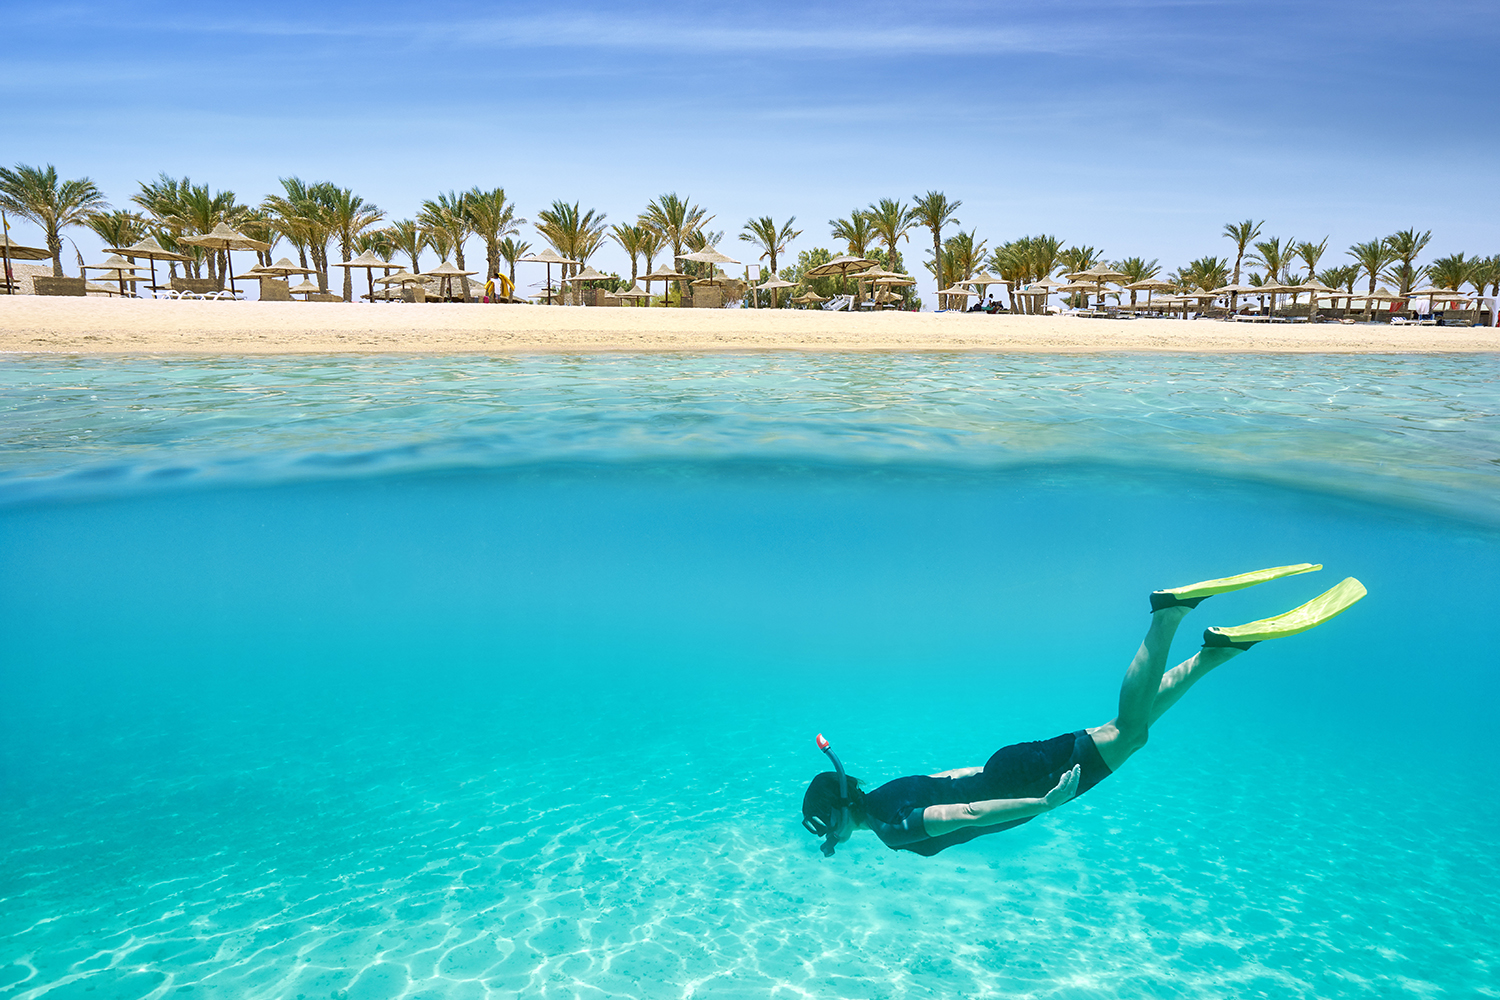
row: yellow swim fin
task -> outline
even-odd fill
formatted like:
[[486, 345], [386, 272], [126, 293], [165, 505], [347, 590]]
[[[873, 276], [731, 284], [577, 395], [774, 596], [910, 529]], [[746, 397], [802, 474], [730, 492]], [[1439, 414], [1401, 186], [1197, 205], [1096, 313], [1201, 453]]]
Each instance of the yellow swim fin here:
[[1204, 633], [1204, 646], [1246, 648], [1255, 642], [1298, 634], [1324, 623], [1346, 610], [1366, 595], [1366, 589], [1357, 579], [1350, 577], [1302, 606], [1277, 616], [1229, 628], [1209, 628]]
[[1323, 569], [1321, 564], [1303, 563], [1257, 570], [1225, 578], [1204, 581], [1184, 586], [1155, 592], [1151, 596], [1151, 606], [1153, 611], [1176, 606], [1195, 607], [1197, 603], [1206, 597], [1238, 590], [1273, 580]]

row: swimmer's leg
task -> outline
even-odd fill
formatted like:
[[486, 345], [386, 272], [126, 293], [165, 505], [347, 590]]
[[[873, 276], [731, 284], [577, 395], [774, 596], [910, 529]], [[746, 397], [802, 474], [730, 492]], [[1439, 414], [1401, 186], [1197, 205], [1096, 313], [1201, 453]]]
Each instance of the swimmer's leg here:
[[1090, 731], [1102, 759], [1113, 772], [1147, 742], [1149, 727], [1154, 720], [1153, 709], [1162, 683], [1171, 642], [1180, 623], [1190, 610], [1187, 606], [1177, 605], [1152, 611], [1150, 628], [1127, 671], [1120, 690], [1118, 715], [1114, 720]]

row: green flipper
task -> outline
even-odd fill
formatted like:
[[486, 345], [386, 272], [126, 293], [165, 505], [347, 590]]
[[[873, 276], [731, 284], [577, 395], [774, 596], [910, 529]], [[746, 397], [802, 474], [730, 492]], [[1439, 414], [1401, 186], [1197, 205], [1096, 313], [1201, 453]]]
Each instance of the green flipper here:
[[1229, 628], [1208, 628], [1204, 634], [1204, 645], [1210, 647], [1243, 647], [1263, 640], [1294, 635], [1320, 625], [1346, 610], [1366, 595], [1366, 589], [1357, 579], [1350, 577], [1302, 606], [1277, 616]]
[[1322, 564], [1299, 564], [1262, 569], [1220, 579], [1205, 581], [1157, 592], [1173, 595], [1181, 600], [1215, 595], [1242, 589], [1273, 580], [1323, 569]]
[[1233, 576], [1155, 592], [1151, 596], [1151, 607], [1153, 612], [1172, 607], [1183, 607], [1194, 608], [1206, 597], [1246, 588], [1269, 581], [1322, 569], [1322, 565], [1305, 563], [1257, 570]]

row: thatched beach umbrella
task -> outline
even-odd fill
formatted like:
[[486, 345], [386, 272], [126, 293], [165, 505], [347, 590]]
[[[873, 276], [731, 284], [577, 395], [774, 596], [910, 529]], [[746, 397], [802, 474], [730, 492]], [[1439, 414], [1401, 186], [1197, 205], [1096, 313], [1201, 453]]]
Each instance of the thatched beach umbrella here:
[[805, 274], [806, 277], [813, 278], [838, 276], [840, 280], [840, 288], [841, 294], [845, 289], [848, 274], [865, 272], [879, 265], [876, 260], [846, 255], [840, 255], [825, 263], [809, 269]]
[[[1171, 291], [1175, 286], [1171, 283], [1159, 278], [1148, 278], [1120, 286], [1134, 293], [1142, 290], [1147, 291], [1148, 295], [1147, 307], [1149, 308], [1151, 304], [1152, 293], [1156, 291]], [[1133, 293], [1132, 298], [1132, 306], [1136, 305]]]
[[186, 262], [191, 259], [185, 255], [166, 250], [153, 236], [147, 236], [131, 246], [122, 248], [106, 248], [106, 252], [119, 254], [133, 261], [138, 258], [147, 259], [150, 265], [152, 292], [159, 288], [154, 264], [158, 260]]
[[777, 292], [779, 289], [796, 287], [794, 283], [773, 276], [769, 278], [761, 284], [754, 287], [758, 290], [765, 290], [771, 292], [771, 307], [776, 309], [777, 303]]
[[[374, 281], [373, 270], [378, 269], [386, 270], [394, 266], [390, 261], [381, 259], [370, 250], [366, 250], [352, 260], [338, 263], [334, 265], [347, 269], [354, 268], [367, 269], [367, 284], [371, 301], [373, 301], [374, 293], [373, 285]], [[477, 272], [467, 272], [472, 274]]]
[[598, 281], [609, 281], [610, 277], [598, 271], [590, 265], [585, 265], [576, 275], [563, 279], [565, 282], [573, 284], [575, 288], [585, 282]]
[[638, 305], [640, 299], [649, 299], [651, 296], [649, 292], [643, 289], [637, 284], [628, 290], [611, 293], [617, 298], [634, 300], [633, 304]]
[[451, 298], [452, 292], [452, 279], [456, 277], [465, 277], [479, 273], [461, 270], [444, 259], [437, 267], [430, 270], [423, 277], [424, 279], [439, 278], [439, 295], [445, 298]]
[[14, 294], [12, 287], [14, 277], [10, 264], [11, 260], [43, 260], [52, 258], [49, 250], [21, 245], [11, 241], [6, 230], [9, 223], [5, 223], [4, 227], [0, 227], [0, 257], [4, 263], [4, 281], [6, 294]]
[[539, 262], [547, 264], [546, 290], [550, 297], [552, 288], [550, 274], [550, 269], [553, 264], [565, 266], [580, 265], [582, 262], [566, 259], [548, 247], [538, 252], [518, 259], [522, 262]]
[[300, 294], [309, 295], [322, 292], [320, 285], [308, 279], [304, 279], [304, 281], [298, 285], [289, 287], [288, 292], [293, 295]]
[[802, 295], [793, 297], [790, 301], [805, 305], [822, 303], [828, 299], [810, 289]]
[[1428, 312], [1433, 312], [1435, 308], [1435, 301], [1442, 300], [1452, 303], [1457, 301], [1467, 303], [1471, 297], [1455, 290], [1430, 286], [1408, 292], [1408, 298], [1427, 297], [1429, 301]]
[[[666, 264], [662, 264], [657, 269], [642, 277], [649, 292], [651, 282], [655, 280], [661, 280], [665, 282], [674, 281], [682, 281], [690, 279], [691, 275], [677, 271]], [[664, 305], [667, 304], [665, 300], [669, 297], [670, 288], [664, 285]]]
[[119, 292], [122, 296], [126, 293], [125, 284], [127, 280], [133, 283], [141, 280], [134, 272], [145, 268], [132, 264], [119, 255], [113, 255], [102, 264], [94, 265], [84, 265], [83, 270], [95, 270], [101, 272], [98, 277], [108, 280], [117, 280], [119, 284]]
[[[1071, 282], [1087, 282], [1096, 286], [1094, 290], [1097, 294], [1101, 305], [1103, 304], [1103, 287], [1105, 283], [1113, 283], [1129, 278], [1129, 275], [1104, 265], [1100, 264], [1085, 270], [1064, 275]], [[1089, 304], [1085, 297], [1085, 307]]]
[[233, 230], [221, 221], [210, 233], [198, 236], [186, 236], [181, 238], [180, 242], [211, 249], [224, 250], [228, 272], [228, 279], [231, 293], [235, 291], [234, 280], [230, 251], [239, 250], [269, 251], [271, 244], [253, 239]]

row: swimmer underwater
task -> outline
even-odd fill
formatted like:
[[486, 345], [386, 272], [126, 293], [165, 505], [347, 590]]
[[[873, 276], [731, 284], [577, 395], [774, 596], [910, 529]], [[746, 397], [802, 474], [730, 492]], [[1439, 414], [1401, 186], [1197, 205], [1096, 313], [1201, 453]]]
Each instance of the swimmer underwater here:
[[1123, 679], [1116, 718], [1102, 725], [1036, 742], [1014, 744], [998, 750], [984, 766], [898, 778], [864, 793], [858, 779], [846, 775], [840, 759], [820, 733], [817, 743], [836, 768], [816, 775], [803, 796], [803, 827], [825, 841], [820, 848], [826, 857], [861, 828], [874, 832], [889, 848], [930, 856], [983, 835], [1009, 830], [1080, 795], [1114, 772], [1147, 743], [1149, 728], [1203, 676], [1263, 640], [1298, 634], [1330, 620], [1365, 596], [1366, 588], [1351, 576], [1306, 604], [1281, 615], [1235, 627], [1206, 629], [1200, 651], [1168, 672], [1165, 668], [1170, 644], [1183, 617], [1207, 597], [1321, 569], [1321, 565], [1299, 564], [1261, 570], [1151, 593], [1151, 626]]

